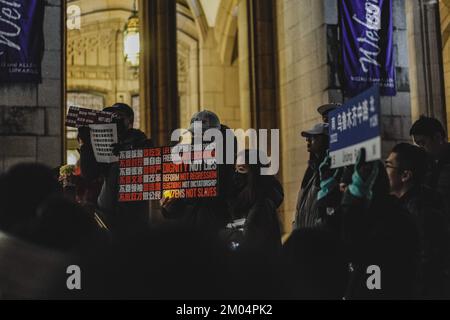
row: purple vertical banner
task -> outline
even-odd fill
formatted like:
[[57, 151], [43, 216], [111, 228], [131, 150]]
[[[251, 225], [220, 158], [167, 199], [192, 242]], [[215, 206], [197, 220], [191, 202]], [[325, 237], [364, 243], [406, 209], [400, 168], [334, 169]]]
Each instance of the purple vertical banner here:
[[44, 0], [0, 0], [0, 82], [8, 82], [12, 83], [23, 82], [41, 82], [41, 64], [44, 46], [43, 31], [44, 9]]
[[343, 87], [345, 94], [352, 97], [366, 90], [376, 84], [380, 86], [380, 94], [386, 96], [396, 96], [395, 71], [395, 65], [393, 51], [393, 31], [392, 0], [339, 0], [340, 25], [341, 29], [341, 41], [343, 65]]

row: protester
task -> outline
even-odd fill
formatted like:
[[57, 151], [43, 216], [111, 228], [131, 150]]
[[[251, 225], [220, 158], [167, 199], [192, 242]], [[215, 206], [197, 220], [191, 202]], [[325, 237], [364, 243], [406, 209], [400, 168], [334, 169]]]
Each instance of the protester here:
[[[412, 218], [397, 199], [389, 194], [389, 180], [381, 162], [365, 163], [365, 150], [362, 149], [357, 161], [351, 183], [344, 195], [341, 207], [343, 244], [346, 249], [349, 268], [351, 272], [345, 298], [350, 299], [410, 299], [414, 297], [414, 291], [416, 276], [418, 271], [419, 249], [419, 236], [417, 228]], [[377, 269], [381, 272], [378, 276], [372, 272]], [[368, 280], [372, 273], [374, 278]], [[375, 287], [369, 287], [368, 283]]]
[[[80, 152], [80, 163], [82, 176], [95, 184], [99, 176], [104, 179], [103, 185], [97, 203], [98, 209], [102, 217], [113, 233], [120, 237], [125, 237], [133, 234], [138, 230], [144, 229], [148, 227], [149, 219], [149, 206], [148, 202], [121, 203], [118, 201], [119, 185], [119, 163], [105, 164], [96, 161], [90, 139], [90, 132], [88, 127], [83, 127], [79, 129]], [[118, 103], [103, 110], [112, 113], [117, 125], [119, 143], [114, 146], [114, 152], [117, 154], [121, 151], [153, 147], [151, 141], [147, 139], [144, 133], [136, 129], [133, 129], [134, 115], [132, 108], [122, 103]]]
[[449, 248], [447, 231], [445, 221], [445, 210], [443, 201], [440, 195], [424, 185], [424, 181], [428, 167], [427, 154], [423, 149], [406, 143], [401, 143], [394, 147], [386, 161], [385, 165], [389, 179], [391, 193], [398, 198], [414, 219], [420, 235], [420, 269], [417, 292], [417, 298], [444, 298], [445, 271], [445, 258], [448, 254]]
[[450, 208], [450, 145], [447, 141], [447, 135], [441, 123], [437, 119], [423, 116], [414, 123], [410, 131], [410, 135], [412, 136], [414, 143], [425, 150], [432, 160], [431, 167], [426, 178], [425, 184], [442, 195], [446, 204], [447, 212], [447, 220], [450, 216], [449, 212]]
[[[165, 218], [176, 221], [188, 227], [210, 232], [211, 234], [216, 235], [219, 230], [225, 227], [229, 219], [229, 213], [226, 200], [230, 187], [230, 180], [233, 175], [229, 165], [220, 164], [217, 166], [219, 175], [218, 184], [218, 196], [211, 198], [183, 199], [179, 199], [163, 197], [160, 202], [162, 209], [162, 213]], [[200, 122], [202, 123], [201, 132], [202, 136], [198, 138], [205, 143], [210, 143], [214, 141], [203, 141], [203, 135], [207, 130], [212, 129], [220, 130], [225, 138], [224, 126], [223, 128], [217, 115], [210, 111], [205, 110], [193, 115], [190, 125], [189, 130], [192, 134], [195, 134], [195, 125]], [[193, 135], [192, 145], [196, 137]]]
[[[246, 150], [243, 154], [244, 163], [235, 165], [234, 183], [232, 188], [233, 194], [228, 200], [232, 220], [222, 234], [229, 246], [236, 250], [252, 251], [275, 256], [279, 253], [281, 246], [281, 232], [278, 218], [277, 211], [283, 201], [284, 195], [282, 186], [274, 176], [267, 176], [261, 175], [261, 167], [259, 157], [264, 155], [256, 150]], [[254, 164], [249, 164], [251, 158], [258, 159], [258, 163]]]
[[302, 132], [302, 136], [306, 138], [308, 151], [310, 155], [309, 167], [312, 174], [310, 176], [308, 180], [303, 183], [298, 196], [294, 224], [294, 229], [310, 227], [314, 227], [320, 225], [319, 216], [319, 212], [317, 204], [317, 196], [320, 186], [319, 165], [324, 159], [329, 146], [328, 125], [326, 124], [316, 124], [311, 130]]

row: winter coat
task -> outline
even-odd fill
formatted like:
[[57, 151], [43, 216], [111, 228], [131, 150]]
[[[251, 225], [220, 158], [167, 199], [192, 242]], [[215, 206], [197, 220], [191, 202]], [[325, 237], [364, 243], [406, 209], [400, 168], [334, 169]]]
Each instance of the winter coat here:
[[221, 235], [237, 243], [243, 250], [250, 250], [254, 252], [262, 252], [276, 254], [280, 251], [281, 245], [281, 231], [277, 211], [281, 204], [284, 198], [284, 194], [282, 186], [276, 178], [272, 176], [263, 176], [259, 186], [261, 192], [252, 203], [245, 204], [239, 202], [240, 198], [236, 197], [228, 201], [233, 219], [245, 219], [245, 222], [241, 228], [232, 228]]
[[[375, 197], [370, 203], [364, 199], [357, 198], [346, 192], [343, 197], [341, 209], [342, 221], [342, 238], [349, 264], [350, 277], [345, 298], [350, 299], [410, 299], [414, 297], [414, 287], [418, 271], [419, 253], [419, 234], [416, 226], [412, 218], [397, 199], [392, 196], [383, 196]], [[376, 276], [373, 267], [379, 268], [380, 289], [378, 290]]]
[[294, 223], [293, 228], [295, 229], [316, 227], [320, 225], [320, 210], [318, 205], [317, 196], [320, 189], [320, 177], [317, 164], [310, 161], [309, 167], [306, 172], [304, 181], [302, 182], [302, 186], [299, 192], [297, 202]]
[[443, 285], [445, 280], [445, 260], [448, 255], [449, 246], [448, 237], [445, 221], [445, 210], [442, 197], [429, 188], [421, 186], [416, 186], [407, 192], [400, 200], [403, 205], [412, 216], [420, 234], [420, 266], [418, 278], [418, 286], [417, 290], [418, 298], [442, 298], [444, 293], [444, 289]]

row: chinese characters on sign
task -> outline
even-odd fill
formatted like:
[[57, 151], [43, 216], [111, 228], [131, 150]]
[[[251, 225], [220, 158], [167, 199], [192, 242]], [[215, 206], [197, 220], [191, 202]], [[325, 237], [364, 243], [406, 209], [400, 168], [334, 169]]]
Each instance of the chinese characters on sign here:
[[381, 159], [381, 137], [380, 114], [380, 99], [378, 85], [369, 90], [350, 100], [340, 108], [335, 110], [330, 113], [330, 156], [332, 160], [332, 167], [336, 168], [345, 166], [355, 164], [357, 155], [361, 147], [366, 149], [367, 162]]
[[195, 151], [193, 146], [187, 145], [181, 149], [191, 156], [192, 162], [185, 161], [178, 163], [172, 159], [172, 147], [155, 148], [139, 150], [125, 151], [120, 153], [120, 173], [119, 202], [158, 200], [163, 197], [181, 199], [200, 198], [207, 198], [216, 197], [218, 193], [217, 188], [218, 174], [216, 160], [214, 155], [214, 151], [208, 151], [205, 145], [202, 150]]
[[113, 114], [108, 112], [82, 108], [71, 106], [66, 117], [66, 126], [68, 127], [77, 128], [94, 124], [107, 124], [113, 122]]
[[41, 63], [43, 55], [44, 45], [43, 32], [44, 10], [45, 1], [39, 0], [2, 0], [0, 3], [0, 82], [41, 82]]

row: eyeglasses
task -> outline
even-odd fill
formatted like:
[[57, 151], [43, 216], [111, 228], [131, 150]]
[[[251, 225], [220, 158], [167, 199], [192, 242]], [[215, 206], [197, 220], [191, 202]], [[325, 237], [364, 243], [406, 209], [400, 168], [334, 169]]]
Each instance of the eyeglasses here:
[[397, 167], [393, 166], [387, 162], [384, 162], [384, 166], [387, 170], [388, 168], [391, 169], [400, 169], [400, 167]]

